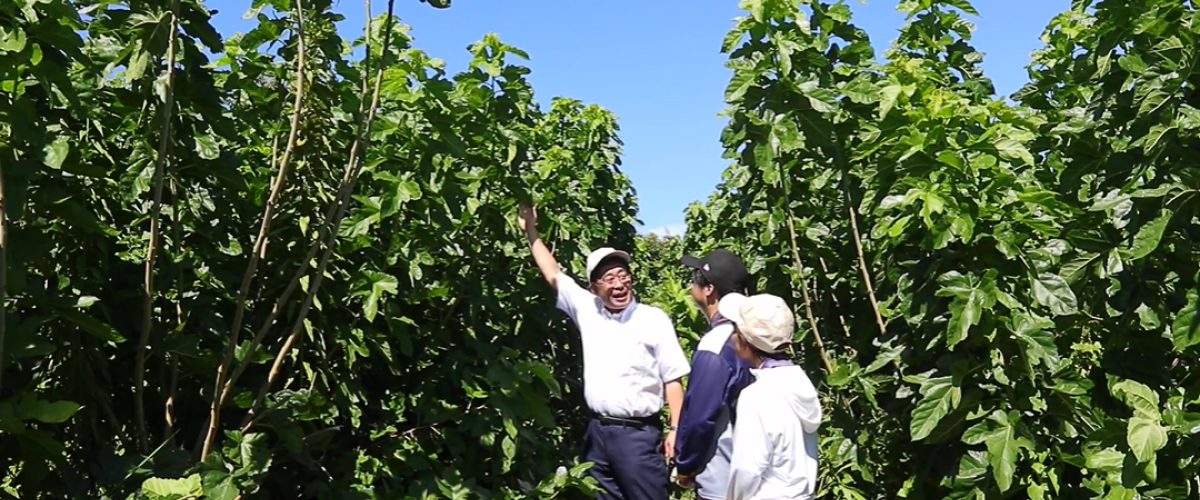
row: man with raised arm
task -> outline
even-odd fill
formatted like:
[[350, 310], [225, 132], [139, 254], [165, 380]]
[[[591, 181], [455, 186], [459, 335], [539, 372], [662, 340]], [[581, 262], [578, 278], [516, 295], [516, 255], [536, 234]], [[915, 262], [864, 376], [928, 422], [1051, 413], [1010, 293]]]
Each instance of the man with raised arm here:
[[692, 270], [691, 296], [708, 319], [710, 329], [701, 339], [693, 357], [676, 443], [676, 483], [685, 488], [695, 487], [699, 498], [707, 500], [724, 499], [727, 492], [733, 444], [732, 423], [737, 400], [741, 390], [753, 381], [748, 364], [737, 357], [732, 340], [733, 324], [718, 312], [720, 298], [732, 293], [744, 293], [750, 278], [740, 258], [726, 250], [716, 250], [701, 258], [685, 256], [681, 263]]
[[[583, 355], [584, 394], [590, 415], [585, 443], [584, 460], [595, 463], [590, 472], [604, 491], [598, 499], [667, 500], [668, 474], [666, 459], [674, 456], [674, 430], [677, 425], [684, 395], [680, 379], [688, 374], [689, 367], [669, 317], [660, 309], [636, 302], [628, 253], [610, 248], [597, 249], [587, 256], [586, 271], [589, 284], [587, 290], [565, 273], [538, 234], [536, 210], [522, 205], [518, 213], [518, 224], [526, 234], [535, 262], [548, 284], [557, 291], [557, 307], [568, 315], [580, 332]], [[669, 407], [671, 427], [664, 439], [659, 415], [665, 401]]]

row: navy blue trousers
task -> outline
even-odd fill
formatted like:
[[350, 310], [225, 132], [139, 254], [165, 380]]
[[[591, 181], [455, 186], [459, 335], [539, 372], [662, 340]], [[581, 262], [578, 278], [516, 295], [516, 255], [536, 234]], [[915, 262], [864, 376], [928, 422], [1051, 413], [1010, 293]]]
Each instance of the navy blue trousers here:
[[655, 426], [633, 427], [604, 423], [592, 418], [588, 425], [585, 448], [584, 459], [595, 464], [589, 472], [599, 483], [604, 492], [598, 495], [599, 500], [666, 500], [668, 496], [668, 469], [663, 451], [661, 430]]

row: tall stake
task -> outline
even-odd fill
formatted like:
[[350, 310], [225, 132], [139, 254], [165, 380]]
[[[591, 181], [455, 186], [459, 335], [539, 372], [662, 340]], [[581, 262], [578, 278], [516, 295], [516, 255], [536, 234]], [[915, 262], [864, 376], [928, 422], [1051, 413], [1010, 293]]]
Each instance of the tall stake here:
[[150, 237], [145, 258], [143, 309], [140, 338], [135, 356], [134, 380], [135, 396], [134, 402], [139, 449], [144, 453], [148, 450], [149, 443], [146, 425], [144, 398], [145, 365], [150, 335], [153, 326], [154, 272], [158, 251], [164, 170], [169, 148], [174, 104], [175, 100], [174, 87], [175, 53], [180, 3], [176, 0], [173, 8], [168, 36], [165, 102], [163, 108], [160, 140], [155, 165], [153, 185], [153, 202], [151, 210], [151, 220]]

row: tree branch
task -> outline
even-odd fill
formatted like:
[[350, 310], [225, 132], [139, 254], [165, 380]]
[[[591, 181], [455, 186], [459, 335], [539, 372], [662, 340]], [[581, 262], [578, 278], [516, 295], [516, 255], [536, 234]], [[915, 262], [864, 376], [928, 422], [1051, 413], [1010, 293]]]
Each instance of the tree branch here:
[[334, 217], [327, 220], [325, 225], [327, 242], [319, 264], [312, 276], [312, 282], [296, 319], [293, 323], [290, 334], [277, 353], [267, 379], [261, 386], [255, 401], [246, 417], [245, 422], [250, 422], [273, 384], [281, 373], [283, 363], [291, 349], [298, 343], [303, 324], [322, 283], [327, 265], [332, 255], [337, 237], [336, 230], [346, 212], [363, 163], [361, 159], [370, 145], [370, 135], [380, 100], [383, 77], [388, 64], [387, 58], [391, 38], [393, 18], [394, 0], [389, 0], [388, 4], [383, 41], [380, 47], [381, 55], [371, 99], [366, 118], [351, 148], [346, 171], [338, 193]]
[[155, 164], [150, 235], [145, 261], [143, 307], [143, 315], [141, 325], [141, 334], [135, 356], [134, 379], [135, 397], [134, 401], [139, 449], [143, 452], [147, 451], [149, 445], [146, 424], [144, 394], [145, 365], [150, 335], [153, 326], [154, 272], [158, 251], [158, 243], [160, 236], [160, 219], [162, 204], [162, 192], [165, 162], [168, 154], [175, 97], [174, 92], [175, 50], [176, 48], [180, 3], [176, 0], [172, 12], [168, 39], [165, 100], [163, 108], [160, 140]]
[[791, 253], [800, 278], [800, 286], [807, 320], [813, 333], [814, 339], [827, 374], [833, 372], [832, 364], [819, 331], [812, 309], [805, 268], [798, 251], [797, 240], [793, 219], [794, 219], [789, 208], [786, 219], [789, 233]]
[[833, 369], [830, 358], [826, 350], [812, 309], [811, 298], [809, 293], [806, 272], [798, 250], [797, 237], [794, 226], [794, 218], [790, 206], [790, 189], [787, 174], [782, 163], [778, 163], [778, 167], [784, 191], [784, 209], [786, 213], [786, 222], [789, 233], [790, 248], [796, 269], [800, 279], [800, 286], [807, 320], [813, 333], [814, 339], [824, 366], [827, 373], [832, 373]]
[[843, 184], [843, 193], [846, 198], [847, 208], [850, 220], [853, 238], [857, 255], [858, 263], [874, 316], [880, 334], [886, 333], [886, 327], [882, 319], [878, 303], [867, 263], [864, 256], [863, 247], [857, 221], [857, 216], [855, 207], [848, 191]]
[[5, 356], [5, 350], [7, 297], [6, 293], [7, 279], [7, 215], [3, 166], [0, 162], [0, 394], [3, 394], [3, 380]]
[[225, 388], [226, 376], [233, 361], [244, 319], [246, 302], [261, 259], [265, 254], [270, 228], [281, 193], [285, 186], [290, 163], [296, 149], [305, 93], [306, 44], [304, 34], [303, 0], [297, 0], [296, 4], [298, 49], [296, 61], [295, 96], [291, 115], [289, 135], [262, 217], [258, 234], [243, 276], [235, 308], [234, 316], [222, 362], [218, 368], [210, 410], [208, 430], [201, 450], [201, 461], [210, 453], [219, 427], [220, 412], [229, 395]]

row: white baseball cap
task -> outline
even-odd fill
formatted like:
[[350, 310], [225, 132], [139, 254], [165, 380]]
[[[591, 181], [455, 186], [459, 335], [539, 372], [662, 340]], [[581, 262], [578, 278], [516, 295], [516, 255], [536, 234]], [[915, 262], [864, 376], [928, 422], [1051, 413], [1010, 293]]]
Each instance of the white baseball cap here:
[[722, 297], [718, 305], [718, 312], [735, 324], [745, 340], [755, 347], [767, 353], [776, 353], [785, 349], [792, 341], [795, 328], [795, 320], [793, 312], [782, 298], [769, 294], [760, 294], [747, 297], [737, 293], [731, 293]]
[[588, 282], [593, 281], [592, 275], [600, 263], [605, 259], [611, 257], [619, 258], [627, 265], [631, 262], [631, 257], [627, 252], [608, 247], [604, 247], [593, 251], [588, 255], [586, 263], [586, 271]]

